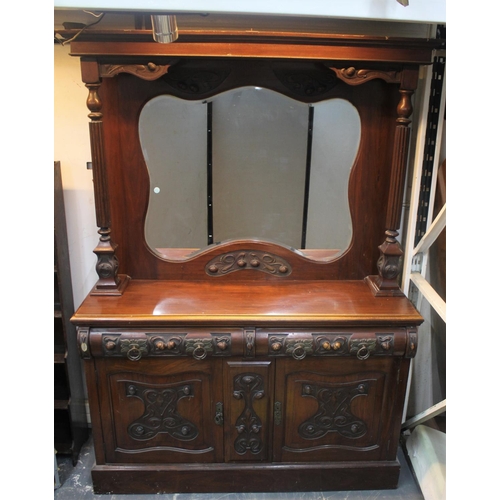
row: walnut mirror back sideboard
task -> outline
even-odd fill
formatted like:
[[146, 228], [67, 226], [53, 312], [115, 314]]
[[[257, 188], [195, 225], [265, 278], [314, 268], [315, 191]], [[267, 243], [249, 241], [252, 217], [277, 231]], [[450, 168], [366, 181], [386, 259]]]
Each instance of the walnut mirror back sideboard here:
[[256, 32], [209, 28], [182, 32], [175, 43], [157, 44], [147, 30], [116, 33], [84, 31], [71, 44], [71, 55], [81, 58], [82, 79], [88, 89], [89, 122], [98, 232], [96, 284], [72, 318], [78, 329], [78, 343], [85, 365], [96, 460], [92, 474], [95, 493], [148, 493], [303, 491], [397, 488], [400, 466], [396, 457], [410, 361], [417, 349], [417, 327], [423, 320], [398, 287], [402, 250], [398, 241], [412, 111], [412, 96], [417, 87], [419, 67], [431, 63], [436, 40], [401, 39], [279, 31]]

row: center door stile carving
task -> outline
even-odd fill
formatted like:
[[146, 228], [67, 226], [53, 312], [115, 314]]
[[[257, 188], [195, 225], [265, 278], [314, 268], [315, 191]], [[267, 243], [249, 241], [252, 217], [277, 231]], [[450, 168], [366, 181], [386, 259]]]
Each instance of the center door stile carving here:
[[224, 365], [224, 388], [227, 411], [224, 420], [226, 461], [253, 461], [258, 462], [267, 460], [271, 457], [272, 441], [272, 415], [273, 393], [274, 365], [272, 361], [251, 361], [247, 362], [229, 361]]

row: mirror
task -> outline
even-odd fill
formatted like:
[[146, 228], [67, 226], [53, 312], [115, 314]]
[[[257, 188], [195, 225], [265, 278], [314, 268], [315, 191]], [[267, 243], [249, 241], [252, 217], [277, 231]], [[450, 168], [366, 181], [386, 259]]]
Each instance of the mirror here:
[[150, 197], [145, 226], [145, 236], [149, 246], [162, 257], [174, 260], [183, 259], [208, 245], [232, 239], [255, 239], [271, 241], [300, 250], [309, 257], [328, 261], [346, 251], [352, 238], [352, 225], [348, 201], [349, 176], [357, 154], [361, 133], [361, 122], [356, 108], [346, 100], [337, 98], [311, 104], [296, 101], [279, 93], [259, 87], [243, 87], [219, 94], [207, 100], [189, 101], [168, 95], [156, 96], [143, 107], [139, 121], [139, 132], [142, 150], [150, 178]]

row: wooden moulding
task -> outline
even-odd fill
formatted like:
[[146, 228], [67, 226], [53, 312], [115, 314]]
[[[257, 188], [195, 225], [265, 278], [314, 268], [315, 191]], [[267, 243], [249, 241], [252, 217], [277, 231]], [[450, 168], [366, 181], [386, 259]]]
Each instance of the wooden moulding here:
[[92, 477], [95, 494], [108, 494], [189, 493], [212, 492], [225, 493], [234, 492], [249, 493], [253, 492], [322, 491], [387, 489], [397, 488], [400, 470], [399, 460], [383, 462], [355, 462], [280, 464], [226, 464], [160, 465], [95, 465], [92, 471]]
[[80, 56], [179, 56], [245, 58], [284, 58], [291, 59], [367, 61], [430, 64], [432, 51], [443, 46], [444, 40], [332, 34], [328, 33], [299, 33], [276, 31], [270, 31], [265, 33], [249, 32], [232, 33], [225, 30], [198, 30], [194, 32], [187, 32], [181, 29], [177, 41], [170, 44], [161, 44], [154, 42], [150, 31], [140, 31], [92, 32], [82, 33], [71, 45], [71, 55]]

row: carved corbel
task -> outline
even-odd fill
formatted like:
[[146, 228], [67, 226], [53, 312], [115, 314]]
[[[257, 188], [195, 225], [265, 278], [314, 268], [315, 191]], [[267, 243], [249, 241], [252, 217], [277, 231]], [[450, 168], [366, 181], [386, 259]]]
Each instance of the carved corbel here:
[[416, 354], [417, 350], [418, 342], [418, 337], [417, 330], [414, 328], [409, 328], [407, 331], [407, 343], [405, 355], [406, 358], [414, 358]]
[[77, 344], [79, 349], [80, 355], [82, 359], [89, 359], [91, 358], [89, 338], [89, 327], [77, 327]]
[[89, 91], [87, 106], [90, 112], [89, 116], [90, 120], [89, 126], [96, 214], [96, 220], [98, 228], [99, 242], [94, 252], [97, 256], [96, 272], [99, 278], [95, 286], [91, 291], [91, 295], [121, 295], [129, 280], [128, 276], [118, 274], [118, 260], [115, 252], [117, 245], [111, 240], [111, 227], [109, 199], [103, 138], [102, 105], [98, 92], [101, 82], [98, 65], [96, 61], [83, 60], [82, 65], [82, 79]]
[[99, 73], [101, 78], [113, 77], [121, 73], [128, 73], [148, 81], [154, 81], [167, 73], [171, 65], [170, 64], [160, 65], [150, 62], [146, 64], [99, 64]]
[[397, 107], [397, 114], [392, 163], [388, 210], [386, 220], [385, 241], [379, 246], [380, 256], [377, 264], [378, 270], [378, 275], [365, 278], [375, 296], [404, 296], [399, 286], [399, 277], [401, 272], [403, 251], [397, 238], [400, 225], [404, 186], [410, 139], [410, 117], [413, 111], [411, 99], [418, 82], [418, 69], [404, 69], [401, 76], [400, 93], [400, 100]]
[[350, 85], [359, 85], [374, 79], [381, 79], [388, 83], [399, 83], [401, 78], [401, 72], [393, 71], [387, 71], [367, 69], [357, 69], [353, 67], [341, 68], [329, 67], [341, 81]]

